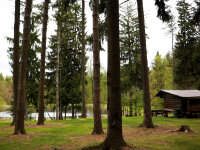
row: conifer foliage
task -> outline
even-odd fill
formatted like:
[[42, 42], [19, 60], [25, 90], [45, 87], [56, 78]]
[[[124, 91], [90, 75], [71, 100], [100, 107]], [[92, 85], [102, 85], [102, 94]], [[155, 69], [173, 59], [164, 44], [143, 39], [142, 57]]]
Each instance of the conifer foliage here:
[[193, 9], [189, 3], [188, 3], [184, 0], [179, 0], [177, 3], [177, 8], [179, 16], [178, 19], [178, 33], [176, 37], [177, 42], [175, 44], [175, 49], [174, 53], [175, 61], [175, 82], [181, 90], [182, 89], [186, 89], [197, 88], [198, 86], [199, 77], [197, 73], [198, 71], [197, 67], [199, 63], [196, 62], [197, 59], [199, 55], [199, 50], [195, 49], [198, 47], [199, 39], [200, 36], [198, 30], [199, 32], [199, 25], [197, 24], [192, 24], [193, 16]]

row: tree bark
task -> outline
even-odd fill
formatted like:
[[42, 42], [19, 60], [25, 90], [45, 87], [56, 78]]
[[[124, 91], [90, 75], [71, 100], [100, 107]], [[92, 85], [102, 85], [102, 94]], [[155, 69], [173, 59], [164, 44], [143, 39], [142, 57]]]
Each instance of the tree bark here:
[[25, 94], [26, 78], [27, 62], [28, 52], [30, 41], [30, 17], [32, 9], [32, 0], [26, 0], [25, 14], [24, 19], [23, 39], [22, 44], [21, 61], [20, 69], [19, 82], [19, 88], [17, 105], [16, 116], [15, 126], [15, 130], [14, 134], [25, 134], [24, 122], [25, 104]]
[[108, 96], [107, 103], [108, 121], [107, 132], [107, 136], [104, 142], [103, 143], [103, 149], [117, 149], [115, 150], [121, 149], [121, 147], [125, 145], [125, 142], [123, 138], [122, 129], [122, 121], [121, 100], [120, 79], [120, 58], [119, 37], [119, 0], [107, 0], [107, 14], [108, 44], [108, 67], [107, 74]]
[[48, 10], [49, 0], [45, 0], [43, 6], [43, 22], [42, 39], [42, 50], [41, 55], [40, 72], [40, 83], [39, 100], [39, 116], [37, 125], [44, 125], [44, 107], [45, 109], [44, 102], [44, 90], [45, 74], [45, 65], [46, 49], [46, 42], [47, 36], [46, 38], [47, 32], [48, 15]]
[[132, 101], [132, 93], [130, 91], [129, 96], [130, 96], [129, 107], [129, 116], [133, 116], [133, 112], [132, 107], [133, 106]]
[[67, 106], [65, 106], [65, 119], [66, 121], [66, 116], [67, 110]]
[[71, 105], [72, 109], [72, 119], [75, 119], [74, 114], [74, 104]]
[[61, 100], [59, 103], [59, 120], [63, 120], [62, 111], [63, 106], [62, 105]]
[[172, 89], [174, 89], [174, 44], [173, 46], [174, 40], [174, 30], [172, 26]]
[[85, 0], [82, 0], [82, 118], [86, 118], [87, 109], [86, 108], [86, 99], [85, 92], [86, 94], [85, 85]]
[[59, 60], [60, 46], [60, 23], [58, 20], [57, 38], [58, 38], [57, 41], [58, 39], [57, 44], [57, 54], [56, 69], [56, 120], [59, 120]]
[[20, 0], [15, 0], [15, 15], [14, 32], [14, 45], [13, 62], [13, 86], [14, 102], [14, 114], [13, 121], [11, 125], [14, 125], [15, 124], [16, 112], [17, 105], [18, 89], [19, 72], [19, 35], [20, 19]]
[[137, 0], [138, 11], [139, 25], [140, 38], [141, 54], [141, 68], [142, 72], [143, 86], [143, 98], [144, 116], [144, 120], [141, 126], [143, 126], [147, 128], [154, 128], [154, 126], [152, 120], [150, 98], [149, 84], [148, 67], [147, 58], [146, 41], [145, 28], [144, 17], [143, 4], [143, 0]]
[[94, 82], [94, 96], [93, 105], [94, 123], [94, 128], [92, 134], [101, 134], [103, 133], [102, 126], [101, 115], [100, 98], [100, 67], [99, 44], [99, 26], [98, 22], [99, 16], [98, 12], [99, 0], [94, 0], [93, 3], [93, 64], [94, 72], [93, 76]]
[[[29, 108], [28, 104], [29, 106], [26, 94], [25, 95], [25, 113], [24, 120], [27, 121], [28, 121], [28, 106]], [[26, 93], [26, 92], [25, 91], [25, 93]]]

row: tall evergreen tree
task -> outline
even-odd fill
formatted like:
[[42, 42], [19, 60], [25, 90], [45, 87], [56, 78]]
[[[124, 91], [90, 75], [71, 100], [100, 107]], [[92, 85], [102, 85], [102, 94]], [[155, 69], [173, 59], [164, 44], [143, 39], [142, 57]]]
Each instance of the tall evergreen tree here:
[[98, 22], [99, 16], [98, 10], [99, 4], [99, 0], [93, 0], [93, 66], [94, 72], [93, 76], [94, 86], [93, 92], [94, 92], [93, 106], [94, 122], [94, 128], [92, 134], [101, 134], [103, 133], [102, 126], [101, 115], [100, 98], [100, 59], [99, 52], [100, 54], [99, 43], [99, 26]]
[[82, 0], [82, 118], [86, 118], [87, 109], [86, 108], [86, 95], [85, 80], [86, 80], [85, 77], [85, 0]]
[[[133, 3], [129, 2], [127, 2], [125, 7], [122, 11], [121, 17], [120, 20], [120, 46], [121, 54], [120, 52], [121, 58], [120, 56], [121, 62], [121, 72], [122, 78], [121, 82], [123, 88], [122, 93], [127, 93], [130, 97], [129, 99], [130, 115], [132, 115], [133, 95], [137, 95], [137, 93], [133, 93], [133, 87], [139, 88], [141, 89], [142, 82], [141, 77], [141, 73], [140, 69], [141, 67], [140, 50], [139, 31], [138, 18], [136, 17]], [[138, 104], [134, 103], [135, 107]], [[137, 100], [133, 102], [138, 102]], [[127, 79], [128, 80], [123, 80], [123, 79]], [[135, 90], [135, 92], [137, 91], [139, 90]], [[125, 77], [122, 76], [127, 76]]]
[[[28, 119], [28, 113], [29, 105], [32, 104], [36, 109], [37, 112], [38, 104], [38, 94], [39, 88], [38, 84], [39, 78], [39, 60], [37, 57], [37, 53], [38, 55], [41, 49], [41, 45], [40, 47], [41, 42], [39, 38], [39, 31], [37, 27], [40, 22], [41, 17], [40, 12], [40, 5], [36, 5], [32, 8], [35, 10], [31, 15], [31, 22], [30, 26], [31, 30], [30, 35], [30, 43], [27, 61], [27, 70], [26, 77], [27, 79], [26, 84], [26, 88], [25, 103], [26, 101], [25, 108], [25, 120]], [[13, 48], [10, 47], [8, 51], [11, 61], [10, 63], [12, 69], [13, 67], [13, 61], [14, 56], [13, 52]], [[22, 42], [21, 43], [23, 34], [20, 31], [19, 36], [19, 42], [20, 40], [19, 47], [21, 53], [22, 46], [21, 48]], [[7, 38], [10, 43], [12, 44], [14, 40], [11, 38]], [[25, 7], [24, 3], [21, 3], [23, 8], [24, 7]], [[22, 12], [22, 16], [24, 13], [25, 12]]]
[[178, 19], [178, 25], [179, 29], [178, 33], [176, 37], [177, 42], [175, 44], [175, 49], [174, 53], [175, 61], [175, 81], [179, 88], [182, 89], [187, 89], [194, 88], [193, 86], [195, 81], [193, 77], [193, 69], [195, 65], [192, 61], [192, 55], [194, 51], [197, 40], [197, 34], [196, 30], [195, 25], [191, 24], [192, 18], [193, 18], [191, 5], [184, 0], [179, 0], [177, 4], [177, 8], [179, 16]]
[[58, 9], [57, 26], [57, 54], [56, 59], [57, 57], [56, 64], [56, 120], [59, 120], [59, 65], [60, 49], [61, 45], [60, 40], [61, 42], [61, 36], [60, 32], [62, 31], [60, 31], [61, 25], [60, 17], [61, 1], [59, 0], [57, 0]]
[[45, 109], [44, 102], [44, 87], [45, 71], [45, 64], [46, 48], [46, 38], [47, 30], [48, 14], [48, 10], [49, 0], [45, 0], [43, 6], [43, 22], [42, 39], [42, 48], [41, 55], [40, 72], [40, 84], [39, 101], [39, 114], [38, 123], [36, 124], [41, 125], [45, 124], [44, 123], [44, 107]]
[[122, 133], [122, 120], [121, 101], [120, 80], [120, 56], [119, 35], [119, 1], [117, 0], [107, 0], [107, 26], [108, 32], [107, 30], [108, 36], [108, 61], [107, 80], [108, 90], [107, 107], [108, 117], [107, 134], [106, 138], [103, 144], [103, 149], [121, 149], [121, 147], [125, 145], [125, 144]]
[[17, 105], [18, 89], [19, 70], [19, 52], [20, 54], [19, 40], [20, 36], [19, 38], [20, 31], [19, 33], [20, 21], [20, 0], [15, 0], [15, 14], [14, 31], [14, 47], [13, 51], [14, 49], [13, 58], [13, 86], [14, 102], [14, 116], [12, 124], [13, 125], [15, 124], [16, 112]]
[[24, 21], [23, 39], [22, 44], [21, 64], [20, 68], [19, 83], [18, 101], [17, 105], [16, 116], [15, 126], [15, 130], [14, 134], [25, 134], [24, 122], [25, 102], [25, 95], [26, 77], [27, 61], [28, 51], [30, 44], [30, 17], [32, 9], [32, 0], [26, 0], [25, 14]]
[[141, 126], [143, 126], [147, 128], [154, 128], [154, 126], [152, 120], [151, 110], [151, 106], [150, 101], [151, 103], [150, 97], [149, 84], [148, 67], [147, 58], [146, 41], [145, 28], [144, 17], [143, 4], [143, 0], [137, 0], [139, 24], [140, 39], [141, 53], [141, 68], [142, 72], [143, 90], [143, 97], [144, 115], [144, 120]]
[[174, 39], [176, 27], [175, 17], [172, 15], [171, 14], [171, 18], [170, 20], [167, 24], [168, 26], [168, 31], [170, 35], [171, 33], [171, 39], [172, 41], [171, 40], [172, 55], [172, 88], [174, 88], [174, 62], [175, 64], [174, 59]]
[[[59, 54], [60, 52], [59, 61], [59, 78], [61, 78], [59, 85], [59, 98], [60, 102], [59, 103], [60, 113], [61, 115], [64, 106], [66, 108], [70, 103], [71, 105], [73, 114], [72, 117], [75, 118], [75, 110], [81, 102], [81, 61], [82, 43], [81, 45], [82, 37], [82, 21], [81, 10], [80, 6], [76, 3], [68, 5], [66, 12], [62, 7], [60, 14], [61, 23], [60, 30], [60, 49]], [[57, 35], [50, 38], [50, 48], [53, 50], [48, 53], [48, 57], [49, 63], [47, 63], [47, 68], [50, 70], [47, 75], [48, 76], [47, 85], [49, 85], [48, 90], [47, 88], [48, 93], [47, 98], [51, 103], [55, 103], [56, 97], [56, 91], [55, 87], [56, 83], [55, 79], [56, 73], [57, 40]], [[55, 18], [58, 17], [57, 14], [56, 14]], [[62, 116], [59, 117], [62, 119]]]
[[39, 88], [39, 79], [40, 73], [39, 71], [40, 65], [38, 56], [41, 51], [41, 42], [39, 36], [40, 36], [38, 28], [38, 26], [41, 22], [40, 5], [36, 6], [33, 5], [33, 10], [34, 10], [31, 15], [31, 22], [30, 26], [31, 30], [30, 37], [30, 43], [27, 61], [27, 68], [26, 79], [27, 77], [26, 86], [26, 108], [25, 106], [26, 111], [25, 115], [25, 119], [28, 119], [28, 113], [29, 105], [32, 104], [36, 109], [37, 112], [38, 110], [38, 106]]

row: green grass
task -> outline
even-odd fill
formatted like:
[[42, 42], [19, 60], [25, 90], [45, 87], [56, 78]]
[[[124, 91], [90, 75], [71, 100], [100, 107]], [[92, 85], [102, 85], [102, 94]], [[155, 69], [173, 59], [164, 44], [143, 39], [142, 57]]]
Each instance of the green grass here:
[[[36, 121], [30, 121], [26, 122], [26, 132], [29, 134], [25, 136], [12, 136], [13, 130], [14, 132], [14, 127], [10, 127], [11, 121], [0, 121], [0, 150], [17, 150], [26, 149], [30, 150], [35, 149], [39, 150], [42, 149], [53, 149], [54, 147], [63, 149], [72, 150], [78, 150], [84, 147], [100, 144], [104, 139], [106, 135], [100, 136], [95, 136], [91, 135], [93, 128], [93, 119], [69, 119], [61, 121], [46, 121], [44, 126], [36, 126]], [[137, 149], [160, 150], [200, 150], [200, 119], [179, 119], [175, 118], [153, 117], [153, 123], [159, 126], [155, 129], [149, 129], [139, 128], [138, 125], [143, 121], [143, 117], [123, 117], [123, 131], [124, 137], [126, 142]], [[198, 132], [197, 134], [193, 133], [183, 133], [169, 132], [169, 130], [177, 129], [181, 125], [189, 125], [191, 129]], [[103, 129], [106, 134], [107, 120], [103, 119]]]

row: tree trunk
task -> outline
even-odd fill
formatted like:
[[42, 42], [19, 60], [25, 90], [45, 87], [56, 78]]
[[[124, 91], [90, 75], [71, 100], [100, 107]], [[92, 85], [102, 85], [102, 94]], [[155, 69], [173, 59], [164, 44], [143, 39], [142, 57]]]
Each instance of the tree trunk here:
[[72, 104], [71, 108], [72, 106], [72, 119], [74, 119], [74, 104]]
[[132, 107], [133, 106], [132, 101], [132, 92], [129, 93], [130, 98], [129, 107], [129, 116], [133, 116], [133, 112]]
[[63, 103], [59, 102], [59, 120], [63, 120], [62, 111], [62, 104]]
[[66, 116], [67, 110], [67, 106], [65, 106], [65, 119], [66, 121]]
[[30, 41], [30, 16], [32, 9], [32, 0], [26, 0], [25, 14], [24, 19], [23, 39], [22, 43], [21, 60], [20, 70], [19, 81], [19, 88], [17, 105], [16, 116], [15, 126], [15, 130], [14, 134], [25, 134], [24, 122], [25, 104], [25, 94], [26, 78], [27, 62], [28, 52]]
[[93, 64], [94, 72], [93, 76], [94, 82], [94, 96], [93, 105], [94, 123], [94, 128], [92, 134], [101, 134], [103, 133], [102, 126], [101, 115], [100, 98], [100, 65], [99, 48], [99, 27], [98, 22], [99, 16], [98, 12], [99, 0], [94, 0], [93, 3]]
[[43, 125], [44, 123], [44, 107], [45, 109], [44, 102], [44, 91], [45, 69], [45, 62], [46, 46], [46, 38], [47, 40], [46, 36], [47, 32], [48, 14], [48, 10], [49, 0], [45, 0], [43, 6], [43, 22], [42, 39], [42, 50], [41, 55], [40, 72], [40, 83], [39, 100], [39, 116], [37, 125]]
[[16, 112], [17, 104], [18, 92], [18, 88], [19, 72], [19, 35], [20, 19], [20, 0], [15, 0], [15, 15], [14, 32], [14, 45], [13, 62], [13, 86], [14, 102], [14, 114], [13, 121], [11, 125], [14, 125], [15, 124]]
[[123, 103], [122, 110], [122, 114], [124, 117], [125, 112], [124, 114], [125, 109], [124, 111], [124, 105]]
[[134, 109], [135, 113], [135, 116], [137, 116], [137, 107], [138, 99], [138, 95], [137, 88], [140, 88], [138, 86], [138, 82], [136, 77], [136, 92], [135, 90], [136, 97], [134, 102], [134, 106], [135, 110]]
[[144, 17], [143, 4], [143, 0], [137, 0], [138, 11], [139, 25], [140, 38], [141, 54], [141, 65], [143, 84], [143, 98], [144, 116], [144, 120], [141, 126], [143, 126], [147, 128], [154, 128], [153, 121], [152, 123], [151, 107], [150, 100], [149, 83], [148, 69], [147, 56], [146, 43], [145, 28]]
[[125, 145], [125, 142], [123, 138], [122, 129], [122, 121], [121, 100], [120, 79], [120, 58], [119, 37], [119, 0], [107, 0], [107, 13], [108, 41], [108, 69], [107, 74], [108, 96], [107, 103], [108, 121], [107, 132], [107, 136], [103, 144], [103, 149], [117, 149], [115, 150], [121, 149], [121, 147]]
[[174, 40], [174, 30], [172, 26], [172, 89], [174, 89], [174, 44], [173, 46]]
[[[26, 94], [25, 95], [25, 113], [24, 120], [27, 121], [28, 121], [28, 102]], [[25, 91], [25, 93], [26, 93], [26, 92]]]
[[85, 0], [82, 0], [82, 118], [86, 118], [86, 112], [87, 114], [86, 105], [86, 99], [85, 92], [86, 94], [85, 85]]
[[58, 39], [57, 43], [58, 41], [57, 46], [57, 54], [56, 69], [56, 120], [59, 120], [59, 60], [60, 46], [60, 37], [61, 39], [60, 34], [60, 23], [58, 20], [57, 38], [58, 38], [57, 41]]

